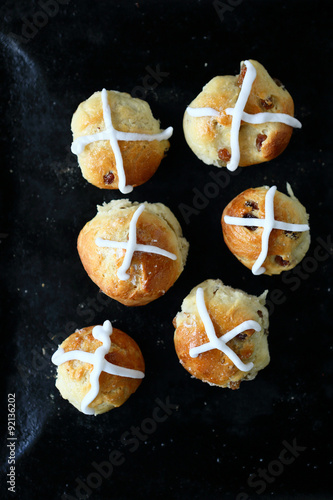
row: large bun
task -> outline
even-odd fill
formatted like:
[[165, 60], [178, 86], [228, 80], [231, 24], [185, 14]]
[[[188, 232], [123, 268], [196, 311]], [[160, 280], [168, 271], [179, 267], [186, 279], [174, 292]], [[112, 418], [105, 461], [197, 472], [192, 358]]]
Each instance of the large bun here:
[[182, 235], [181, 227], [169, 208], [161, 203], [144, 203], [145, 208], [138, 220], [136, 225], [137, 243], [156, 246], [175, 255], [177, 259], [173, 260], [165, 256], [139, 251], [135, 251], [128, 272], [130, 276], [128, 280], [120, 280], [117, 273], [124, 260], [125, 250], [97, 246], [96, 237], [111, 241], [124, 242], [128, 241], [130, 223], [134, 214], [139, 207], [139, 203], [126, 200], [114, 200], [109, 203], [98, 207], [98, 212], [94, 219], [87, 223], [81, 231], [78, 238], [78, 250], [83, 266], [90, 277], [106, 295], [128, 306], [144, 305], [156, 299], [165, 293], [175, 282], [183, 270], [186, 261], [188, 250], [188, 243]]
[[[193, 376], [212, 385], [234, 389], [238, 388], [242, 380], [251, 380], [270, 362], [267, 339], [268, 331], [268, 311], [264, 305], [266, 293], [259, 297], [253, 296], [225, 285], [219, 280], [209, 279], [194, 288], [182, 303], [181, 311], [176, 316], [174, 320], [175, 331], [174, 340], [176, 352], [183, 367]], [[190, 350], [209, 341], [204, 325], [199, 313], [196, 298], [196, 294], [199, 287], [203, 289], [205, 305], [218, 338], [230, 331], [245, 321], [251, 320], [259, 323], [259, 332], [252, 329], [243, 332], [226, 343], [238, 356], [243, 363], [253, 363], [253, 368], [249, 371], [245, 372], [238, 369], [228, 356], [218, 349], [214, 349], [201, 353], [196, 357], [191, 357]]]
[[[123, 160], [124, 171], [127, 185], [136, 186], [143, 184], [155, 173], [170, 145], [168, 140], [160, 140], [146, 141], [142, 140], [128, 141], [122, 140], [118, 142]], [[161, 133], [159, 121], [154, 118], [148, 103], [138, 98], [132, 98], [129, 94], [115, 91], [108, 91], [107, 96], [112, 115], [112, 124], [115, 129], [121, 132], [126, 132], [152, 135]], [[83, 151], [77, 156], [83, 177], [92, 184], [100, 188], [109, 189], [119, 189], [119, 179], [114, 152], [108, 140], [99, 140], [86, 145]], [[95, 134], [105, 130], [101, 92], [95, 92], [90, 98], [80, 104], [73, 116], [71, 125], [74, 141], [80, 137]]]
[[[243, 79], [245, 66], [241, 66], [241, 74], [236, 76], [217, 76], [207, 83], [200, 94], [190, 104], [190, 108], [212, 108], [221, 113], [219, 116], [192, 117], [185, 111], [183, 123], [185, 137], [188, 144], [197, 157], [207, 164], [219, 167], [226, 166], [230, 158], [231, 151], [230, 140], [232, 117], [223, 112], [228, 108], [234, 108], [240, 93]], [[292, 127], [283, 123], [275, 122], [259, 124], [253, 124], [242, 122], [239, 134], [240, 157], [239, 166], [247, 166], [268, 161], [278, 156], [288, 145], [292, 132]], [[255, 114], [264, 112], [288, 114], [293, 117], [294, 113], [294, 106], [293, 99], [285, 88], [271, 78], [263, 66], [258, 61], [250, 60], [257, 73], [249, 98], [244, 109], [248, 114]]]

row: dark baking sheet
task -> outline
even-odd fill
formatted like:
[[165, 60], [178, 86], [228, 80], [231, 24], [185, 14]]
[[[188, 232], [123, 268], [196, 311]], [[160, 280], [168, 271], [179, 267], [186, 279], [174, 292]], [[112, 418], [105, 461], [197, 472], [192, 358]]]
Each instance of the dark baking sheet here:
[[[1, 364], [6, 385], [1, 414], [4, 425], [2, 495], [22, 500], [35, 498], [158, 499], [324, 499], [333, 498], [331, 432], [332, 319], [331, 314], [332, 236], [332, 178], [330, 157], [331, 66], [329, 62], [330, 2], [242, 0], [208, 1], [121, 2], [65, 0], [47, 2], [48, 15], [38, 1], [2, 3], [1, 66], [2, 143], [0, 244], [2, 288]], [[170, 152], [153, 178], [130, 194], [130, 200], [163, 202], [175, 212], [191, 245], [188, 262], [182, 276], [164, 297], [142, 308], [127, 308], [102, 296], [83, 270], [76, 251], [76, 238], [82, 226], [95, 214], [97, 204], [122, 196], [118, 192], [99, 190], [82, 179], [75, 157], [70, 152], [70, 119], [78, 104], [103, 86], [145, 98], [163, 127], [174, 126]], [[237, 171], [237, 175], [224, 174], [223, 185], [207, 188], [218, 168], [203, 165], [186, 146], [182, 130], [183, 110], [214, 75], [237, 73], [240, 59], [256, 58], [275, 76], [282, 80], [294, 98], [297, 116], [303, 123], [302, 131], [295, 131], [286, 152], [272, 162]], [[252, 383], [243, 383], [238, 391], [220, 390], [191, 378], [178, 362], [174, 349], [172, 319], [191, 288], [207, 278], [220, 278], [227, 284], [257, 295], [269, 288], [271, 363]], [[61, 398], [54, 385], [55, 368], [49, 360], [59, 341], [79, 327], [103, 322], [107, 318], [138, 341], [146, 361], [146, 378], [135, 395], [121, 408], [95, 418], [83, 415]], [[223, 242], [219, 220], [224, 206], [243, 189], [268, 184], [284, 191], [287, 180], [310, 214], [312, 243], [306, 259], [287, 277], [255, 277], [232, 256]], [[7, 491], [7, 393], [16, 393], [16, 494]], [[186, 222], [182, 203], [195, 209]], [[157, 405], [164, 421], [151, 420]], [[198, 191], [211, 197], [199, 199]]]

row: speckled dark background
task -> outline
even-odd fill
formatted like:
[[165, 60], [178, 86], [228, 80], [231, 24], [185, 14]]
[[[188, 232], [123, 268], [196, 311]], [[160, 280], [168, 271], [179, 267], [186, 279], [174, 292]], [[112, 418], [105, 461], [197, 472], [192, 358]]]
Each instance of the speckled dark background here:
[[[108, 1], [65, 0], [49, 4], [49, 15], [41, 14], [43, 1], [6, 1], [1, 4], [1, 193], [0, 238], [2, 296], [1, 369], [7, 385], [0, 411], [5, 428], [2, 464], [6, 461], [7, 393], [16, 393], [16, 494], [8, 493], [5, 476], [9, 465], [2, 465], [4, 481], [0, 496], [24, 500], [89, 498], [98, 500], [189, 499], [333, 499], [331, 431], [332, 425], [332, 321], [331, 314], [332, 238], [332, 178], [329, 149], [331, 138], [331, 101], [330, 2], [245, 0], [205, 1]], [[76, 238], [82, 226], [95, 215], [96, 205], [121, 196], [119, 192], [103, 191], [88, 184], [81, 176], [75, 157], [70, 152], [70, 119], [78, 104], [102, 87], [125, 91], [146, 99], [164, 128], [174, 126], [170, 152], [153, 178], [130, 194], [130, 200], [163, 202], [175, 212], [191, 245], [188, 262], [180, 279], [164, 297], [142, 308], [127, 308], [103, 297], [84, 271], [76, 251]], [[186, 224], [180, 203], [193, 207], [196, 188], [203, 193], [211, 174], [219, 171], [200, 162], [187, 147], [181, 130], [184, 109], [212, 77], [218, 74], [237, 74], [240, 59], [257, 58], [272, 75], [281, 79], [294, 98], [296, 114], [304, 126], [295, 132], [286, 151], [273, 162], [240, 170], [203, 205]], [[181, 366], [174, 351], [172, 320], [190, 289], [207, 278], [220, 278], [227, 284], [257, 295], [269, 288], [271, 364], [252, 382], [243, 384], [238, 391], [222, 390], [192, 379]], [[95, 418], [83, 415], [61, 398], [54, 385], [55, 368], [49, 360], [59, 341], [79, 327], [103, 322], [107, 318], [138, 341], [146, 361], [146, 378], [137, 392], [121, 408]], [[269, 184], [284, 192], [287, 180], [310, 214], [312, 243], [305, 261], [286, 277], [255, 277], [233, 257], [223, 242], [219, 220], [224, 206], [245, 188]], [[150, 419], [159, 400], [174, 405], [165, 421], [153, 425]], [[287, 442], [302, 447], [292, 463], [282, 466], [279, 457]], [[104, 479], [93, 465], [108, 461], [113, 450], [121, 452], [121, 464], [104, 468]], [[147, 430], [134, 440], [133, 435], [138, 427]], [[259, 482], [260, 469], [270, 472]], [[159, 76], [145, 78], [153, 69]]]

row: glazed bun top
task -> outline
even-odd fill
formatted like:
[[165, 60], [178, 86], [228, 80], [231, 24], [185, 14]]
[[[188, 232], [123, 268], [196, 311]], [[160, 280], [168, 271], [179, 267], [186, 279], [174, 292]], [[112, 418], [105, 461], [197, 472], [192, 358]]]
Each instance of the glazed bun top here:
[[[140, 204], [126, 200], [114, 200], [107, 204], [98, 207], [98, 212], [95, 218], [88, 222], [81, 231], [78, 240], [78, 249], [81, 260], [89, 276], [107, 295], [128, 306], [144, 305], [164, 294], [174, 283], [184, 268], [188, 251], [188, 243], [183, 236], [180, 225], [170, 209], [161, 203], [148, 203]], [[132, 258], [128, 260], [130, 231], [132, 219], [132, 232], [131, 241], [136, 238], [136, 243], [140, 246], [132, 253]], [[110, 247], [108, 242], [119, 242], [120, 248]], [[124, 263], [126, 257], [127, 267]]]

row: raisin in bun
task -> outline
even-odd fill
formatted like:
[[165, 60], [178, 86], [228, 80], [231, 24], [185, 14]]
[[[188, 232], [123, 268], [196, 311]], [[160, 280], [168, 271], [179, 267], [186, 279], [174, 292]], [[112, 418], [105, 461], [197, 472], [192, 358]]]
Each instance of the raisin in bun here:
[[[200, 160], [207, 164], [222, 167], [227, 165], [231, 156], [231, 130], [232, 116], [225, 113], [226, 108], [235, 108], [247, 68], [242, 62], [240, 75], [234, 76], [217, 76], [204, 86], [203, 90], [190, 104], [189, 108], [212, 108], [218, 112], [218, 116], [205, 116], [199, 117], [191, 116], [187, 110], [184, 115], [183, 127], [187, 143]], [[278, 156], [288, 145], [292, 132], [292, 127], [283, 123], [276, 122], [253, 124], [242, 121], [239, 133], [239, 142], [240, 156], [238, 165], [243, 167], [268, 161]], [[294, 105], [292, 97], [281, 83], [273, 79], [259, 62], [250, 60], [256, 72], [256, 77], [252, 85], [250, 94], [245, 106], [244, 111], [252, 115], [265, 112], [286, 114], [294, 117]], [[299, 122], [293, 126], [300, 126]]]
[[[253, 296], [241, 291], [224, 285], [222, 281], [209, 279], [194, 288], [184, 300], [181, 307], [173, 322], [176, 329], [174, 336], [175, 349], [181, 364], [192, 376], [210, 384], [225, 388], [238, 389], [242, 380], [252, 380], [260, 370], [267, 366], [270, 360], [267, 341], [268, 329], [268, 312], [265, 306], [266, 291], [259, 297]], [[201, 307], [198, 301], [201, 288], [201, 296], [213, 327], [213, 337], [219, 338], [245, 322], [249, 322], [239, 328], [239, 333], [225, 342], [229, 350], [228, 354], [232, 357], [236, 355], [237, 360], [232, 360], [228, 355], [218, 348], [212, 348], [198, 354], [194, 350], [212, 340], [208, 336]], [[235, 363], [241, 362], [245, 371], [236, 366]]]
[[[77, 154], [83, 177], [92, 184], [100, 188], [109, 189], [120, 189], [125, 193], [131, 190], [121, 189], [120, 169], [123, 168], [127, 188], [145, 183], [156, 171], [169, 147], [169, 143], [166, 139], [172, 135], [172, 127], [162, 133], [159, 122], [153, 116], [148, 103], [138, 98], [132, 98], [129, 94], [115, 91], [104, 91], [100, 92], [96, 92], [88, 99], [79, 105], [73, 116], [71, 124], [73, 135], [72, 151]], [[116, 143], [116, 147], [120, 149], [120, 155], [116, 156], [114, 149], [111, 145], [109, 140], [95, 140], [89, 143], [89, 136], [105, 132], [107, 125], [105, 118], [105, 111], [103, 107], [103, 92], [106, 104], [110, 112], [112, 125], [115, 130], [122, 133], [143, 134], [151, 136], [158, 134], [155, 140], [126, 140], [132, 138], [128, 135], [123, 135]], [[119, 164], [124, 163], [122, 168]]]
[[[106, 295], [128, 306], [144, 305], [156, 299], [165, 293], [175, 282], [183, 270], [186, 261], [188, 250], [188, 243], [182, 235], [181, 227], [170, 209], [161, 203], [147, 203], [141, 204], [124, 199], [113, 201], [98, 207], [97, 215], [83, 227], [78, 238], [78, 252], [83, 265], [89, 276]], [[129, 248], [129, 238], [133, 242], [130, 232], [131, 220], [133, 236], [140, 248], [133, 253], [132, 259], [128, 258]], [[167, 256], [156, 253], [151, 253], [146, 245], [152, 246], [158, 252], [167, 252]], [[112, 248], [113, 243], [107, 242], [119, 242], [120, 248]], [[125, 258], [128, 263], [125, 267]]]
[[[242, 264], [253, 270], [254, 274], [261, 274], [261, 272], [255, 272], [256, 265], [263, 248], [263, 227], [256, 227], [257, 219], [264, 219], [266, 215], [266, 198], [269, 192], [274, 195], [272, 200], [274, 219], [292, 225], [283, 229], [272, 228], [269, 236], [267, 252], [262, 256], [264, 273], [268, 275], [279, 274], [283, 271], [294, 268], [304, 257], [310, 245], [310, 236], [308, 222], [309, 218], [304, 207], [293, 194], [291, 187], [287, 183], [288, 196], [278, 191], [271, 193], [272, 188], [266, 186], [248, 189], [240, 194], [229, 203], [225, 208], [222, 215], [222, 226], [224, 241], [230, 250]], [[238, 220], [246, 220], [249, 226], [245, 226], [234, 224], [226, 223], [229, 219], [225, 216], [240, 218]], [[302, 231], [296, 231], [298, 225], [301, 225]]]
[[[56, 385], [63, 398], [67, 400], [80, 411], [87, 414], [101, 414], [121, 405], [137, 390], [144, 376], [145, 364], [140, 348], [130, 336], [120, 330], [111, 327], [111, 323], [107, 321], [103, 326], [95, 327], [91, 326], [78, 330], [67, 338], [52, 357], [52, 361], [58, 366]], [[111, 341], [111, 346], [107, 346], [104, 352], [99, 353], [100, 361], [106, 360], [99, 366], [97, 349], [104, 348], [103, 338]], [[94, 380], [93, 370], [99, 370], [96, 375]], [[111, 368], [111, 373], [104, 371]], [[91, 362], [84, 361], [85, 357]], [[97, 335], [102, 331], [102, 336]]]

